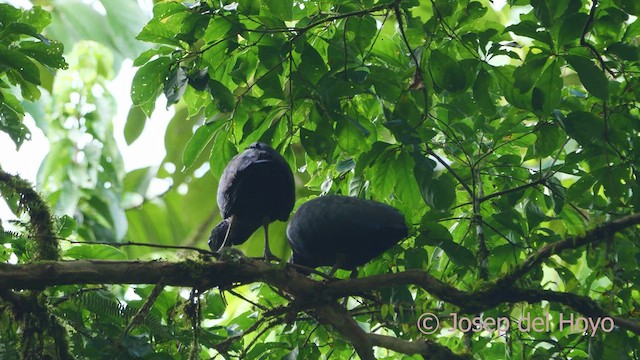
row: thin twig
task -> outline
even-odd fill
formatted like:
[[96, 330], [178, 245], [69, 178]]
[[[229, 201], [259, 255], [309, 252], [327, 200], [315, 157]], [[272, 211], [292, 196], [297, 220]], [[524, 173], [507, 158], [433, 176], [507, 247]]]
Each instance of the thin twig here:
[[204, 255], [212, 256], [216, 256], [216, 254], [208, 250], [203, 249], [195, 247], [188, 246], [170, 245], [166, 245], [150, 243], [130, 242], [115, 243], [113, 242], [99, 242], [83, 241], [64, 239], [60, 239], [68, 242], [72, 244], [99, 245], [105, 245], [112, 246], [117, 248], [127, 246], [139, 246], [156, 248], [169, 249], [174, 249], [189, 250], [198, 252]]
[[143, 305], [134, 316], [130, 321], [127, 326], [123, 332], [122, 337], [126, 336], [130, 331], [133, 327], [143, 322], [148, 315], [151, 308], [157, 299], [164, 289], [165, 285], [164, 277], [158, 282], [155, 286], [152, 291]]

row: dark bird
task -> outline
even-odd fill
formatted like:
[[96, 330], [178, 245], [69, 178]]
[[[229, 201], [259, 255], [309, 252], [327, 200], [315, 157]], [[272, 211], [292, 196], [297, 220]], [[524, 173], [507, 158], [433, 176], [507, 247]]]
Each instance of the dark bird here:
[[374, 201], [345, 196], [329, 195], [316, 198], [301, 205], [289, 222], [286, 233], [288, 240], [293, 252], [290, 262], [295, 264], [313, 268], [321, 266], [334, 266], [329, 275], [333, 274], [338, 268], [352, 270], [359, 266], [364, 264], [386, 251], [408, 235], [408, 231], [403, 214], [391, 206]]
[[218, 187], [217, 202], [223, 219], [212, 231], [208, 242], [212, 251], [219, 252], [223, 247], [244, 243], [259, 227], [264, 226], [265, 243], [264, 256], [266, 260], [277, 259], [271, 253], [268, 241], [268, 225], [276, 220], [287, 221], [295, 203], [295, 188], [292, 171], [283, 157], [277, 152], [266, 144], [257, 142], [252, 144], [241, 153], [232, 158], [223, 171]]

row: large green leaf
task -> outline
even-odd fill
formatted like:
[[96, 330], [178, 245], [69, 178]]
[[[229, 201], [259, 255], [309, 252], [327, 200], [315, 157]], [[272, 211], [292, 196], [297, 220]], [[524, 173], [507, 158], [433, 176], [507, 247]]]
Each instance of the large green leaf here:
[[437, 86], [450, 92], [461, 92], [465, 90], [471, 85], [473, 74], [472, 72], [473, 68], [469, 66], [470, 64], [457, 61], [441, 51], [435, 50], [431, 53], [430, 64], [431, 75]]
[[191, 166], [199, 155], [203, 152], [208, 144], [213, 138], [217, 129], [224, 125], [224, 121], [217, 121], [205, 124], [199, 127], [186, 145], [183, 156], [183, 165], [187, 168], [191, 167]]
[[565, 128], [568, 135], [584, 146], [590, 146], [603, 143], [605, 139], [605, 126], [603, 120], [590, 112], [582, 111], [574, 111], [567, 115], [564, 121]]
[[[138, 105], [139, 106], [150, 102], [154, 102], [157, 97], [162, 91], [167, 75], [169, 71], [169, 67], [172, 62], [168, 57], [161, 57], [147, 63], [137, 71], [133, 79], [131, 90], [131, 97], [134, 105]], [[151, 114], [147, 113], [147, 117]]]
[[434, 179], [427, 177], [423, 178], [420, 185], [422, 197], [426, 204], [432, 208], [438, 210], [446, 210], [454, 204], [456, 198], [455, 191], [455, 185], [453, 177], [447, 175], [443, 175], [438, 178]]
[[603, 100], [607, 100], [608, 96], [608, 81], [603, 71], [596, 66], [590, 59], [579, 56], [565, 56], [565, 58], [578, 74], [580, 80], [589, 93]]
[[130, 108], [125, 125], [124, 132], [125, 141], [130, 145], [132, 143], [141, 135], [145, 127], [147, 117], [144, 113], [141, 108], [137, 106], [134, 106]]
[[7, 48], [1, 45], [0, 46], [0, 65], [11, 69], [26, 81], [38, 85], [40, 84], [40, 73], [35, 63], [34, 63], [25, 55], [19, 51]]
[[283, 21], [288, 21], [292, 19], [293, 15], [293, 0], [264, 0], [264, 4], [265, 3], [270, 13], [270, 15], [274, 17]]

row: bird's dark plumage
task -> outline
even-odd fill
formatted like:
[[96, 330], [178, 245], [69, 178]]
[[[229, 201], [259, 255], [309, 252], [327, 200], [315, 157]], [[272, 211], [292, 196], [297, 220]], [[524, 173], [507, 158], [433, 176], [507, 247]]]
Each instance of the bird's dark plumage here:
[[270, 250], [268, 246], [268, 224], [277, 220], [284, 221], [288, 219], [295, 202], [295, 188], [292, 171], [283, 157], [268, 145], [261, 143], [253, 143], [241, 153], [232, 158], [223, 171], [218, 187], [217, 202], [220, 209], [223, 221], [214, 228], [209, 239], [209, 246], [214, 251], [218, 251], [224, 246], [243, 243], [262, 225], [265, 229], [265, 257], [271, 257]]
[[307, 267], [330, 266], [350, 270], [366, 263], [383, 253], [408, 235], [408, 231], [403, 214], [391, 206], [374, 201], [344, 196], [329, 195], [316, 198], [301, 205], [289, 222], [287, 229], [287, 237], [293, 252], [290, 262]]

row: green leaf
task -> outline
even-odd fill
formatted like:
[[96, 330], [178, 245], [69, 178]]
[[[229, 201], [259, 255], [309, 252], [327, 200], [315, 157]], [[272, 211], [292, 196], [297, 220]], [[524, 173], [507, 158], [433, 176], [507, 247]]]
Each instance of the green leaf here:
[[420, 184], [421, 194], [423, 199], [427, 205], [436, 210], [445, 210], [450, 208], [454, 204], [456, 199], [455, 190], [455, 179], [451, 176], [445, 174], [436, 179], [425, 177]]
[[301, 142], [306, 152], [311, 158], [321, 160], [332, 154], [336, 145], [336, 141], [330, 136], [325, 136], [317, 131], [312, 131], [301, 127], [300, 132], [300, 136]]
[[638, 4], [638, 2], [631, 0], [615, 0], [614, 3], [619, 6], [620, 6], [622, 10], [629, 14], [636, 16], [640, 16], [640, 4]]
[[588, 14], [584, 13], [577, 13], [563, 20], [560, 27], [560, 31], [558, 33], [558, 45], [563, 46], [575, 41], [579, 40], [582, 34], [583, 29], [589, 18]]
[[561, 99], [561, 92], [563, 84], [559, 65], [557, 61], [553, 61], [545, 70], [539, 78], [532, 92], [532, 101], [533, 109], [547, 115], [551, 113], [558, 105]]
[[421, 222], [419, 233], [415, 241], [417, 246], [439, 246], [443, 243], [452, 242], [453, 238], [451, 234], [447, 228], [441, 224], [433, 222], [431, 220], [422, 218], [424, 219]]
[[288, 21], [292, 20], [293, 16], [293, 0], [264, 0], [264, 2], [267, 6], [272, 16], [283, 21]]
[[225, 18], [221, 17], [216, 17], [211, 19], [210, 19], [204, 34], [203, 39], [211, 44], [218, 42], [222, 40], [228, 36], [227, 34], [232, 27], [232, 22]]
[[215, 178], [220, 179], [221, 176], [224, 169], [228, 163], [237, 153], [237, 149], [231, 142], [227, 140], [228, 133], [225, 131], [220, 131], [215, 138], [214, 144], [211, 151], [209, 162], [211, 171]]
[[523, 226], [522, 221], [522, 217], [520, 213], [513, 209], [505, 209], [499, 213], [492, 216], [495, 221], [506, 229], [510, 230], [515, 233], [522, 237], [524, 236]]
[[227, 113], [232, 111], [235, 105], [235, 97], [227, 87], [220, 82], [215, 80], [209, 80], [208, 85], [211, 94], [213, 98], [216, 102], [218, 110], [224, 113]]
[[614, 166], [616, 167], [609, 168], [603, 173], [599, 173], [602, 184], [604, 188], [604, 192], [611, 201], [615, 201], [623, 197], [623, 195], [627, 192], [625, 189], [623, 184], [629, 183], [629, 169], [623, 166]]
[[23, 12], [19, 9], [16, 8], [11, 5], [7, 4], [0, 4], [0, 29], [5, 29], [11, 24], [19, 20]]
[[336, 135], [338, 146], [348, 154], [354, 154], [359, 153], [362, 146], [365, 142], [365, 137], [361, 129], [355, 124], [353, 119], [347, 117], [343, 117], [337, 121], [336, 128]]
[[508, 26], [503, 32], [508, 32], [510, 31], [517, 35], [523, 36], [540, 41], [546, 45], [550, 48], [553, 48], [553, 43], [550, 35], [547, 30], [541, 29], [536, 22], [525, 20], [513, 25]]
[[253, 76], [257, 66], [257, 55], [253, 52], [247, 52], [242, 56], [237, 58], [233, 70], [231, 71], [231, 75], [235, 83], [239, 84], [246, 83], [250, 82]]
[[591, 146], [599, 144], [602, 144], [605, 138], [605, 126], [603, 120], [590, 112], [582, 111], [575, 111], [567, 115], [563, 122], [568, 135], [579, 143], [584, 146]]
[[136, 106], [132, 106], [129, 111], [126, 121], [124, 129], [124, 135], [127, 145], [131, 145], [142, 133], [145, 127], [146, 123], [147, 117], [144, 112], [140, 107]]
[[636, 61], [640, 59], [640, 51], [637, 47], [624, 43], [613, 43], [607, 47], [606, 54], [612, 54], [618, 57], [623, 60], [632, 61]]
[[302, 77], [308, 81], [313, 85], [317, 84], [320, 78], [325, 75], [327, 68], [323, 58], [313, 46], [307, 43], [306, 42], [301, 55], [301, 62], [298, 67], [298, 70]]
[[169, 55], [176, 50], [171, 47], [166, 46], [162, 46], [156, 49], [151, 49], [143, 52], [134, 60], [133, 65], [139, 67], [143, 65], [153, 58], [158, 55]]
[[186, 169], [190, 168], [199, 155], [204, 151], [206, 147], [213, 138], [220, 127], [224, 125], [225, 121], [214, 121], [200, 126], [195, 132], [187, 144], [183, 154], [183, 164]]
[[399, 141], [405, 144], [420, 144], [420, 139], [417, 132], [410, 126], [406, 120], [402, 119], [393, 119], [395, 120], [388, 121], [382, 124], [387, 128], [392, 131], [395, 138]]
[[7, 133], [9, 135], [16, 145], [16, 149], [19, 149], [25, 139], [28, 139], [30, 133], [26, 126], [23, 123], [22, 119], [24, 116], [24, 110], [18, 99], [11, 94], [0, 89], [0, 130]]
[[356, 165], [355, 161], [351, 158], [345, 160], [343, 160], [337, 163], [336, 166], [336, 171], [340, 173], [345, 173], [350, 171], [354, 169]]
[[24, 54], [30, 57], [44, 65], [57, 69], [67, 69], [69, 65], [66, 62], [63, 56], [64, 47], [60, 42], [51, 40], [48, 44], [41, 42], [21, 42], [19, 50]]
[[83, 259], [94, 259], [117, 260], [126, 260], [127, 257], [122, 251], [115, 247], [107, 245], [79, 245], [71, 248], [64, 253], [64, 256], [69, 258], [78, 260]]
[[123, 349], [130, 355], [135, 358], [141, 358], [147, 355], [154, 353], [154, 349], [151, 345], [147, 336], [141, 335], [131, 336], [133, 335], [128, 335], [121, 338]]
[[501, 76], [497, 77], [499, 86], [506, 100], [512, 105], [518, 108], [526, 110], [532, 110], [531, 99], [531, 93], [523, 93], [509, 80], [515, 76], [516, 71], [510, 72], [513, 68], [506, 66], [501, 70]]
[[247, 0], [239, 2], [238, 9], [239, 12], [246, 15], [259, 15], [260, 11], [261, 4], [261, 0]]
[[104, 9], [99, 11], [97, 7], [81, 0], [65, 0], [51, 7], [52, 23], [47, 29], [47, 36], [69, 46], [84, 40], [88, 40], [107, 45], [114, 54], [116, 67], [125, 58], [134, 58], [149, 46], [135, 40], [135, 36], [147, 18], [135, 3], [127, 0], [116, 0], [99, 2]]
[[[394, 120], [401, 119], [403, 124], [410, 125], [407, 127], [394, 127], [391, 123], [387, 125], [394, 133], [398, 139], [405, 138], [411, 134], [415, 134], [412, 127], [418, 125], [423, 119], [423, 114], [418, 107], [412, 97], [405, 93], [400, 96], [394, 107], [393, 116]], [[402, 141], [406, 143], [408, 141]]]
[[525, 211], [527, 223], [530, 231], [538, 226], [541, 222], [546, 221], [552, 219], [546, 215], [539, 206], [532, 201], [529, 201], [525, 207]]
[[37, 38], [42, 37], [34, 26], [24, 23], [10, 23], [7, 27], [5, 31], [6, 35], [12, 34], [23, 35], [28, 35], [32, 37]]
[[476, 80], [473, 85], [473, 95], [480, 109], [483, 114], [490, 117], [494, 115], [496, 111], [495, 101], [491, 97], [489, 91], [494, 81], [490, 74], [484, 69], [481, 69], [478, 74]]
[[395, 174], [395, 165], [396, 157], [394, 152], [390, 149], [381, 154], [379, 158], [374, 162], [369, 172], [370, 176], [366, 176], [371, 182], [373, 188], [380, 198], [384, 198], [391, 195], [396, 185], [396, 180], [398, 175], [402, 176], [402, 174]]
[[67, 215], [63, 215], [59, 220], [59, 227], [57, 235], [63, 238], [66, 238], [70, 236], [77, 227], [77, 222], [71, 217]]
[[356, 174], [361, 174], [364, 170], [366, 168], [372, 165], [379, 158], [381, 154], [389, 150], [392, 146], [392, 144], [385, 142], [381, 141], [377, 141], [371, 145], [371, 149], [361, 154], [356, 163]]
[[180, 41], [175, 38], [182, 26], [184, 19], [189, 15], [187, 7], [179, 2], [168, 1], [170, 2], [160, 2], [153, 7], [154, 18], [146, 24], [136, 39], [143, 41], [153, 42], [178, 47], [182, 46]]
[[451, 260], [454, 263], [460, 266], [467, 267], [473, 267], [476, 263], [476, 259], [473, 253], [468, 249], [455, 242], [451, 241], [452, 242], [443, 242], [440, 246]]
[[47, 11], [43, 9], [39, 6], [35, 6], [30, 9], [24, 11], [19, 21], [34, 27], [37, 32], [43, 32], [44, 28], [50, 25], [51, 21], [51, 14]]
[[151, 182], [157, 175], [157, 167], [144, 167], [128, 172], [125, 176], [123, 183], [123, 189], [125, 192], [136, 193], [144, 197], [146, 196]]
[[527, 158], [539, 157], [543, 158], [549, 156], [558, 150], [559, 144], [564, 140], [564, 136], [558, 126], [554, 124], [546, 124], [542, 126], [536, 134], [536, 140], [534, 146], [529, 149], [531, 156], [527, 156]]
[[16, 50], [9, 49], [0, 44], [0, 65], [3, 65], [14, 70], [16, 74], [19, 74], [24, 80], [32, 83], [38, 85], [40, 84], [40, 73], [37, 67], [27, 56]]
[[548, 180], [547, 184], [550, 190], [552, 190], [552, 198], [554, 201], [554, 213], [559, 214], [562, 210], [565, 202], [566, 194], [566, 190], [560, 181], [556, 177], [552, 177]]
[[548, 60], [547, 57], [532, 56], [530, 52], [523, 65], [515, 69], [513, 73], [514, 82], [513, 84], [520, 92], [524, 93], [532, 89], [543, 71]]
[[[163, 88], [172, 60], [167, 57], [161, 57], [147, 63], [137, 71], [133, 79], [131, 91], [131, 97], [134, 105], [142, 105], [156, 100]], [[146, 116], [151, 116], [148, 112]]]
[[455, 93], [464, 91], [470, 86], [471, 82], [470, 70], [468, 66], [462, 66], [460, 62], [437, 50], [433, 50], [431, 56], [430, 69], [433, 80], [439, 87], [451, 92]]
[[[100, 3], [104, 6], [106, 13], [106, 18], [109, 28], [104, 30], [110, 37], [108, 44], [113, 44], [113, 49], [117, 57], [121, 57], [133, 59], [150, 46], [139, 41], [135, 37], [141, 30], [148, 19], [147, 13], [135, 2], [127, 0], [114, 0], [106, 1], [102, 0]], [[91, 29], [93, 33], [97, 29]], [[159, 54], [164, 53], [159, 50]]]
[[204, 318], [209, 319], [217, 319], [221, 318], [224, 314], [226, 308], [226, 304], [219, 292], [210, 292], [205, 298], [205, 306], [203, 310], [203, 314]]
[[404, 255], [404, 261], [405, 269], [409, 270], [416, 269], [421, 270], [426, 268], [427, 266], [428, 255], [427, 251], [423, 248], [415, 247], [417, 248], [412, 248], [407, 250]]
[[417, 208], [422, 205], [420, 200], [421, 194], [418, 184], [414, 175], [415, 164], [412, 155], [406, 152], [401, 152], [398, 157], [394, 165], [396, 174], [400, 176], [397, 177], [397, 183], [395, 189], [400, 200], [411, 208]]
[[361, 17], [355, 17], [349, 18], [345, 25], [346, 37], [347, 41], [352, 41], [361, 54], [365, 54], [377, 32], [376, 21], [372, 16], [363, 16]]
[[589, 93], [603, 100], [607, 100], [608, 96], [608, 81], [603, 71], [598, 68], [590, 59], [578, 56], [565, 56], [565, 58], [578, 74], [580, 80]]
[[187, 76], [186, 71], [183, 67], [177, 66], [171, 71], [169, 73], [164, 84], [164, 93], [167, 100], [167, 104], [170, 105], [177, 103], [182, 97], [185, 91], [187, 84], [188, 80]]

